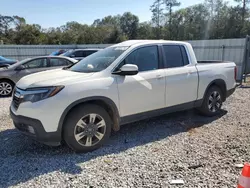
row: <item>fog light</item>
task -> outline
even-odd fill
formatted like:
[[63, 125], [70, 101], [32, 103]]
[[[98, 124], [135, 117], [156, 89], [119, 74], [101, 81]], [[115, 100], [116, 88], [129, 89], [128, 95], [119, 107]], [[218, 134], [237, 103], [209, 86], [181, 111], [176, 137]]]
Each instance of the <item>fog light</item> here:
[[28, 126], [28, 131], [33, 134], [35, 134], [34, 128], [32, 126]]

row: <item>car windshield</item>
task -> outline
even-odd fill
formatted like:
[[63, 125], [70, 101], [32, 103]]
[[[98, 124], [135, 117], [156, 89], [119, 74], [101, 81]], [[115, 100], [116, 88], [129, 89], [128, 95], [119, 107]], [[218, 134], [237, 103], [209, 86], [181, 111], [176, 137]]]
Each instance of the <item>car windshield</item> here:
[[70, 50], [66, 51], [66, 52], [61, 54], [60, 56], [67, 56], [72, 55], [70, 54], [74, 51], [73, 50]]
[[103, 50], [97, 52], [85, 58], [79, 62], [75, 65], [70, 68], [69, 70], [77, 72], [97, 72], [101, 71], [105, 69], [113, 63], [122, 53], [128, 49], [128, 47], [123, 47], [110, 47]]

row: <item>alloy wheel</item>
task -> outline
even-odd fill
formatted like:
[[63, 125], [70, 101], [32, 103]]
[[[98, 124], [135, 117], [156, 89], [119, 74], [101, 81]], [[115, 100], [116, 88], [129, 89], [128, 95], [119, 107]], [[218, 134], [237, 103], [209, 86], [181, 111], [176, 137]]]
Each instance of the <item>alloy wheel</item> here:
[[209, 97], [208, 102], [208, 107], [209, 111], [215, 113], [213, 112], [217, 112], [221, 107], [222, 103], [221, 97], [219, 92], [215, 91], [213, 91]]
[[5, 96], [10, 95], [12, 91], [12, 85], [10, 83], [6, 82], [1, 82], [0, 85], [0, 95]]
[[74, 134], [74, 136], [77, 142], [81, 145], [88, 147], [96, 145], [104, 136], [106, 131], [106, 124], [104, 120], [104, 118], [97, 114], [93, 113], [86, 115], [80, 119], [77, 123], [75, 127]]

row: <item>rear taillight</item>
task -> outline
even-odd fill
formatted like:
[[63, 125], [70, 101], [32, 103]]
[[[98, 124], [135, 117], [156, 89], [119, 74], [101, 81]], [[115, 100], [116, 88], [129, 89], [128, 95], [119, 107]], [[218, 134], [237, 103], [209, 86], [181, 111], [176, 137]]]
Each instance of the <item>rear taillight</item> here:
[[234, 71], [234, 78], [236, 81], [237, 75], [237, 66], [235, 66]]

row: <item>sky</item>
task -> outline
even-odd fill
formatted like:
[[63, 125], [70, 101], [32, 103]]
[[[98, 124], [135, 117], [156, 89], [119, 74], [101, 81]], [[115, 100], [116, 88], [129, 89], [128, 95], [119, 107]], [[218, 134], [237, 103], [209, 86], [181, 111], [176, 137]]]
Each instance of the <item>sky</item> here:
[[[100, 19], [106, 16], [111, 15], [123, 14], [123, 13], [128, 11], [138, 16], [141, 22], [150, 20], [152, 15], [149, 9], [152, 4], [155, 0], [1, 0], [1, 10], [0, 14], [10, 16], [17, 15], [26, 19], [26, 23], [31, 24], [39, 24], [44, 28], [55, 27], [63, 25], [67, 22], [71, 21], [75, 21], [84, 24], [92, 24], [95, 19]], [[204, 2], [203, 0], [179, 0], [181, 3], [181, 8], [193, 5]], [[234, 0], [228, 0], [232, 2]]]

